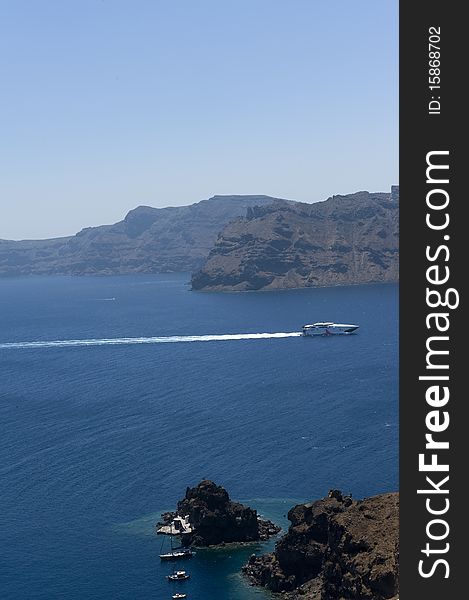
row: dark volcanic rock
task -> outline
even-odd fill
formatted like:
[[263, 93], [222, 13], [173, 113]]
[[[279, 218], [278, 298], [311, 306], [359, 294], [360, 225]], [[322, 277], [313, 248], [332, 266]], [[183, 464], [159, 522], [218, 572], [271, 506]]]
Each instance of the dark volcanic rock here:
[[190, 522], [194, 530], [194, 534], [182, 536], [184, 545], [208, 546], [232, 542], [250, 542], [264, 539], [278, 532], [280, 528], [270, 522], [259, 519], [256, 511], [240, 503], [231, 501], [227, 492], [224, 488], [208, 480], [203, 480], [195, 488], [187, 488], [184, 499], [178, 502], [177, 513], [181, 516], [189, 515]]
[[341, 285], [376, 282], [390, 282], [398, 280], [398, 203], [396, 194], [359, 192], [348, 196], [335, 196], [323, 202], [308, 204], [286, 201], [277, 201], [270, 205], [250, 208], [246, 217], [229, 223], [219, 236], [202, 269], [193, 275], [192, 288], [198, 290], [250, 290]]
[[264, 586], [275, 592], [287, 592], [286, 597], [293, 599], [306, 598], [310, 600], [383, 600], [396, 598], [398, 593], [398, 515], [399, 497], [397, 493], [384, 494], [359, 501], [355, 501], [334, 489], [326, 499], [294, 507], [288, 514], [291, 525], [287, 534], [277, 542], [274, 553], [261, 556], [253, 555], [243, 570], [254, 584]]
[[221, 230], [228, 222], [245, 214], [251, 206], [268, 204], [276, 199], [265, 196], [216, 196], [189, 206], [172, 207], [159, 209], [145, 206], [141, 206], [129, 212], [124, 220], [113, 225], [85, 228], [74, 236], [47, 240], [0, 241], [0, 275], [59, 274], [67, 275], [172, 272], [192, 271], [201, 267]]

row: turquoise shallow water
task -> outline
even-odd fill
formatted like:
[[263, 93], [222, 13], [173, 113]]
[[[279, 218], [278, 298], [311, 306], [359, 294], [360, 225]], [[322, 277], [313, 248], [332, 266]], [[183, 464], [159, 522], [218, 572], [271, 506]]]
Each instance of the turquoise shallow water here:
[[[171, 586], [164, 578], [169, 565], [160, 565], [158, 554], [162, 540], [151, 533], [156, 512], [173, 507], [188, 486], [207, 476], [224, 485], [235, 499], [245, 500], [267, 516], [282, 521], [293, 503], [325, 495], [330, 487], [339, 487], [357, 497], [397, 489], [398, 408], [397, 403], [397, 286], [385, 285], [249, 294], [191, 293], [187, 286], [188, 276], [182, 274], [96, 278], [27, 278], [0, 280], [0, 414], [3, 432], [0, 441], [0, 539], [0, 587], [2, 599], [169, 599]], [[298, 331], [302, 323], [328, 319], [360, 324], [360, 334], [343, 338], [305, 339], [296, 337], [216, 341], [59, 347], [7, 348], [3, 344], [34, 341], [152, 337]], [[239, 576], [239, 566], [260, 546], [202, 551], [187, 564], [193, 576], [187, 587], [193, 600], [212, 598], [243, 600], [266, 597], [264, 592], [250, 588]]]
[[[251, 587], [241, 574], [241, 568], [247, 561], [252, 553], [263, 553], [271, 550], [281, 533], [267, 542], [238, 545], [230, 544], [222, 548], [198, 549], [193, 560], [179, 563], [179, 567], [191, 572], [191, 580], [184, 584], [176, 583], [166, 585], [169, 592], [184, 591], [192, 598], [199, 597], [218, 597], [236, 600], [267, 599], [271, 597], [265, 590]], [[149, 552], [157, 555], [163, 545], [168, 548], [167, 538], [163, 541], [162, 536], [154, 536], [154, 525], [163, 511], [160, 510], [152, 514], [146, 515], [135, 520], [112, 527], [112, 533], [125, 544], [125, 537], [137, 537], [142, 547], [147, 546]], [[302, 501], [298, 499], [256, 498], [242, 498], [243, 502], [257, 509], [259, 513], [282, 526], [284, 532], [288, 526], [287, 511], [295, 504]], [[159, 587], [161, 577], [171, 572], [173, 567], [169, 564], [163, 564], [153, 573], [158, 580], [154, 586]]]

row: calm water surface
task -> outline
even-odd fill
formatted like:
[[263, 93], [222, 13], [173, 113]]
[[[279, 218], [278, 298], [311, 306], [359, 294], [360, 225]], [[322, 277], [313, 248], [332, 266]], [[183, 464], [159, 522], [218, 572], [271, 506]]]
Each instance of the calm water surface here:
[[[227, 294], [189, 292], [187, 274], [90, 278], [25, 278], [0, 280], [0, 404], [2, 431], [0, 442], [0, 597], [4, 600], [162, 600], [171, 596], [172, 588], [164, 577], [172, 567], [159, 564], [160, 539], [152, 529], [160, 511], [172, 508], [188, 486], [208, 477], [225, 486], [233, 498], [248, 502], [262, 513], [284, 524], [284, 515], [294, 503], [319, 497], [335, 486], [358, 497], [398, 489], [398, 343], [397, 285], [382, 285], [261, 293]], [[187, 584], [177, 584], [193, 599], [251, 600], [268, 598], [265, 592], [249, 588], [237, 572], [252, 552], [264, 550], [265, 546], [200, 551], [186, 566], [193, 576]], [[355, 336], [307, 339], [292, 338], [75, 347], [6, 348], [10, 342], [299, 331], [301, 324], [318, 320], [359, 323], [361, 332]]]

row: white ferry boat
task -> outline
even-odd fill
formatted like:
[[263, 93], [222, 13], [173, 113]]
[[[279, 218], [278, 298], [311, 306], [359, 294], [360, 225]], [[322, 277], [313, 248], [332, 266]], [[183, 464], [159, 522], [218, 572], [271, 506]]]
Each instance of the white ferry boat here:
[[317, 336], [340, 335], [348, 335], [354, 333], [359, 327], [358, 325], [346, 324], [338, 324], [331, 322], [316, 322], [318, 323], [304, 325], [302, 329], [302, 336]]

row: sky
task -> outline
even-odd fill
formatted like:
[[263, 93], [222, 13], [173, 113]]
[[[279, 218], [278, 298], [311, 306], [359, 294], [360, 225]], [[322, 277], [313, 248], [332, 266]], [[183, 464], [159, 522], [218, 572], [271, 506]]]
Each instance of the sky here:
[[73, 234], [84, 227], [116, 222], [138, 204], [159, 207], [190, 204], [217, 194], [265, 194], [309, 203], [360, 190], [385, 191], [398, 182], [398, 0], [40, 0], [0, 0], [0, 239], [37, 239]]

